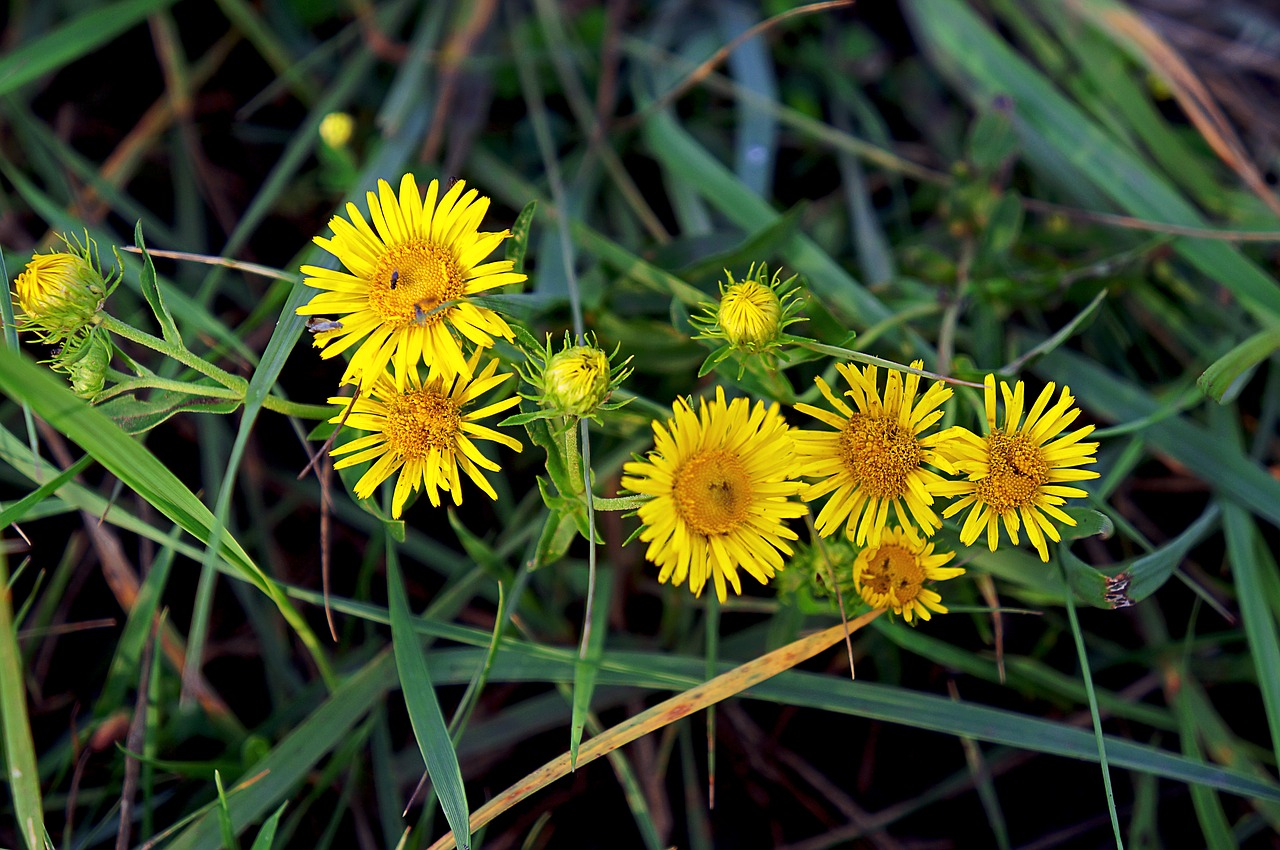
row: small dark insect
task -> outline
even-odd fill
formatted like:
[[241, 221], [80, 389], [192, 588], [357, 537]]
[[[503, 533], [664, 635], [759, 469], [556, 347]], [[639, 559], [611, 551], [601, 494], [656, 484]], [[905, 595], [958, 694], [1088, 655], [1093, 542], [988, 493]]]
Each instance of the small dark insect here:
[[414, 321], [420, 327], [425, 326], [427, 319], [441, 308], [442, 304], [438, 299], [428, 296], [414, 303], [415, 318]]
[[399, 277], [399, 273], [398, 269], [394, 269], [391, 274], [390, 281], [390, 289], [395, 290], [397, 286]]
[[312, 317], [307, 320], [306, 327], [312, 334], [341, 330], [343, 327], [342, 322], [316, 317]]

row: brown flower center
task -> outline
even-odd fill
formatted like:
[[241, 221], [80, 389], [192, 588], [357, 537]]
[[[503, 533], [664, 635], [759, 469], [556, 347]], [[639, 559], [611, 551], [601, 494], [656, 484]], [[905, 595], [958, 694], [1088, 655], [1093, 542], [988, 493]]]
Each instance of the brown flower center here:
[[1018, 508], [1027, 507], [1035, 503], [1040, 493], [1040, 489], [1048, 480], [1050, 468], [1039, 446], [1025, 434], [1006, 434], [1002, 431], [995, 431], [986, 438], [990, 473], [986, 478], [976, 483], [976, 496], [999, 513]]
[[886, 416], [855, 412], [841, 432], [838, 445], [838, 453], [846, 468], [869, 495], [881, 498], [897, 498], [907, 493], [909, 477], [918, 470], [924, 458], [924, 453], [914, 435], [895, 420]]
[[904, 607], [918, 596], [926, 576], [915, 554], [898, 544], [884, 544], [872, 553], [860, 576], [861, 584], [880, 597], [892, 596], [899, 607]]
[[385, 400], [387, 412], [382, 432], [389, 449], [407, 459], [419, 459], [427, 457], [432, 448], [449, 453], [454, 450], [462, 419], [456, 402], [448, 396], [440, 394], [437, 387], [430, 386], [408, 391]]
[[429, 241], [418, 240], [389, 247], [378, 263], [370, 283], [369, 304], [387, 324], [402, 328], [410, 324], [425, 326], [435, 323], [443, 317], [445, 310], [431, 312], [447, 301], [459, 298], [466, 291], [463, 271], [453, 252]]
[[722, 534], [735, 528], [746, 518], [752, 497], [751, 483], [743, 463], [735, 453], [719, 449], [699, 453], [685, 461], [676, 472], [673, 489], [676, 508], [680, 516], [691, 529], [702, 535]]

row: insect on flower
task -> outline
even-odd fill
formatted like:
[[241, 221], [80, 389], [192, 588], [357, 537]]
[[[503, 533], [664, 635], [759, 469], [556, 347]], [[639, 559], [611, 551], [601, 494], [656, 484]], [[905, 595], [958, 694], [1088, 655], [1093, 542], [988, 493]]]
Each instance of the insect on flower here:
[[306, 327], [309, 332], [315, 334], [342, 330], [343, 326], [341, 321], [330, 320], [317, 317], [310, 317], [306, 323]]

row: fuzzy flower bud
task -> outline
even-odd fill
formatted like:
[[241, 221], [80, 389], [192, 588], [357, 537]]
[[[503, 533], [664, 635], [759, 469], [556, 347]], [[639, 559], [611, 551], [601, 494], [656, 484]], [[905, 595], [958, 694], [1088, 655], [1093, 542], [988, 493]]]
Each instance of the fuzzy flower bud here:
[[90, 324], [101, 307], [108, 288], [100, 272], [86, 255], [59, 252], [50, 254], [35, 254], [15, 282], [18, 305], [24, 315], [21, 322], [23, 328], [36, 330], [44, 340], [51, 341], [68, 337]]
[[92, 401], [103, 389], [113, 349], [109, 335], [103, 329], [95, 329], [86, 336], [78, 338], [72, 343], [68, 343], [52, 362], [53, 368], [69, 373], [73, 391], [78, 396]]
[[726, 269], [727, 283], [720, 283], [720, 299], [716, 306], [707, 306], [703, 313], [690, 317], [699, 332], [694, 338], [720, 341], [721, 345], [705, 361], [699, 375], [706, 374], [731, 355], [739, 356], [739, 378], [750, 359], [760, 360], [767, 368], [773, 368], [779, 355], [794, 338], [785, 333], [788, 326], [803, 319], [796, 315], [801, 308], [800, 289], [794, 276], [783, 281], [780, 273], [770, 274], [766, 263], [750, 266], [746, 278], [739, 281]]
[[727, 341], [740, 348], [753, 349], [775, 340], [780, 332], [781, 304], [777, 293], [769, 286], [753, 279], [749, 279], [733, 284], [724, 289], [717, 312], [716, 320]]
[[354, 129], [354, 120], [350, 114], [343, 112], [330, 112], [323, 117], [319, 127], [319, 134], [324, 142], [331, 148], [336, 149], [344, 148], [351, 140]]
[[613, 390], [608, 356], [601, 350], [589, 345], [575, 345], [553, 355], [546, 364], [542, 377], [543, 397], [548, 404], [571, 416], [580, 417], [592, 414], [609, 396]]
[[98, 257], [95, 243], [86, 237], [83, 244], [74, 237], [66, 238], [67, 250], [48, 254], [35, 254], [17, 278], [13, 287], [16, 305], [21, 314], [16, 320], [19, 330], [32, 332], [41, 341], [58, 347], [70, 342], [76, 348], [87, 333], [98, 325], [100, 313], [106, 299], [119, 281], [119, 272], [104, 277]]

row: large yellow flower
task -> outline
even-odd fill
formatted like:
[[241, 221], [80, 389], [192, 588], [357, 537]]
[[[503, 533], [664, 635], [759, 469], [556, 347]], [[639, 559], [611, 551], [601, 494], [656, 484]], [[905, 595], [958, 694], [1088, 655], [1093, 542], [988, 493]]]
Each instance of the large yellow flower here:
[[854, 587], [864, 600], [873, 607], [890, 609], [910, 623], [916, 618], [930, 620], [933, 612], [946, 613], [948, 609], [942, 605], [940, 593], [924, 586], [924, 582], [951, 579], [964, 573], [964, 568], [943, 566], [954, 557], [954, 552], [933, 553], [934, 544], [898, 527], [885, 531], [877, 545], [865, 547], [856, 558], [853, 568]]
[[368, 192], [367, 199], [372, 228], [353, 203], [346, 206], [350, 221], [336, 215], [330, 221], [333, 238], [316, 237], [315, 242], [340, 260], [350, 272], [303, 266], [307, 284], [325, 291], [297, 310], [299, 315], [333, 317], [337, 326], [315, 334], [315, 342], [327, 359], [361, 342], [343, 376], [342, 383], [357, 381], [364, 389], [380, 379], [389, 362], [393, 364], [397, 383], [401, 386], [420, 361], [429, 365], [432, 375], [457, 372], [470, 376], [460, 337], [482, 348], [492, 345], [494, 337], [512, 338], [512, 330], [496, 312], [469, 302], [468, 296], [527, 279], [507, 260], [481, 263], [511, 233], [478, 231], [490, 201], [458, 181], [437, 201], [438, 181], [431, 181], [424, 200], [411, 173], [401, 179], [398, 199], [386, 181], [378, 181], [378, 193]]
[[[509, 378], [511, 374], [496, 374], [498, 360], [492, 360], [473, 380], [459, 373], [447, 379], [437, 376], [423, 383], [416, 367], [409, 369], [407, 382], [400, 388], [386, 371], [370, 390], [357, 396], [351, 413], [352, 397], [329, 398], [343, 409], [329, 421], [336, 423], [345, 420], [345, 426], [373, 432], [332, 449], [331, 455], [346, 455], [334, 465], [339, 469], [375, 460], [355, 486], [355, 495], [362, 500], [371, 496], [381, 483], [399, 470], [392, 501], [392, 516], [398, 519], [411, 492], [424, 488], [433, 507], [441, 505], [440, 490], [449, 492], [455, 505], [462, 501], [459, 467], [493, 500], [498, 496], [480, 470], [499, 471], [501, 467], [481, 454], [474, 441], [481, 439], [494, 441], [520, 452], [522, 446], [514, 439], [475, 422], [519, 404], [516, 395], [476, 410], [464, 411], [465, 406]], [[480, 352], [478, 348], [468, 364], [468, 375], [474, 371]]]
[[1024, 383], [1018, 380], [1013, 392], [1003, 380], [1000, 385], [1005, 411], [1004, 426], [997, 427], [995, 376], [988, 374], [985, 379], [986, 437], [980, 437], [965, 428], [953, 428], [946, 450], [957, 470], [969, 480], [948, 482], [938, 491], [940, 495], [960, 497], [944, 510], [945, 518], [971, 507], [961, 530], [961, 542], [970, 546], [985, 528], [989, 549], [996, 550], [1001, 522], [1015, 546], [1019, 543], [1018, 528], [1023, 527], [1042, 560], [1048, 562], [1046, 538], [1058, 542], [1061, 536], [1049, 518], [1072, 527], [1076, 522], [1059, 508], [1069, 497], [1087, 497], [1086, 491], [1062, 484], [1099, 477], [1097, 472], [1078, 468], [1094, 463], [1097, 443], [1081, 441], [1095, 429], [1091, 424], [1059, 437], [1080, 414], [1068, 389], [1064, 386], [1057, 403], [1048, 409], [1055, 384], [1046, 385], [1023, 421]]
[[[854, 409], [836, 396], [821, 376], [816, 379], [818, 387], [837, 413], [806, 404], [796, 404], [796, 408], [839, 430], [833, 431], [796, 431], [795, 438], [803, 475], [821, 479], [803, 493], [806, 502], [833, 493], [814, 523], [820, 536], [829, 536], [844, 524], [847, 536], [859, 545], [877, 545], [888, 521], [890, 506], [899, 525], [909, 529], [914, 524], [928, 537], [942, 524], [931, 506], [945, 479], [924, 466], [928, 463], [951, 473], [952, 466], [938, 450], [946, 434], [921, 435], [944, 415], [939, 406], [953, 394], [942, 382], [934, 382], [917, 401], [920, 375], [889, 370], [882, 399], [877, 389], [877, 368], [871, 364], [862, 371], [845, 363], [836, 366], [852, 388], [844, 394], [854, 401]], [[920, 369], [923, 361], [916, 360], [911, 367]]]
[[789, 499], [804, 487], [795, 478], [792, 436], [775, 403], [769, 408], [740, 397], [727, 404], [723, 389], [718, 387], [713, 402], [701, 401], [698, 414], [685, 400], [677, 400], [668, 423], [654, 422], [655, 447], [643, 461], [625, 463], [622, 486], [636, 493], [653, 496], [637, 511], [644, 526], [639, 538], [649, 544], [645, 557], [660, 567], [659, 581], [681, 585], [688, 577], [690, 590], [699, 596], [709, 576], [713, 579], [718, 599], [725, 601], [727, 584], [740, 594], [739, 566], [763, 584], [783, 568], [782, 554], [793, 554], [786, 541], [798, 539], [783, 521], [806, 514], [807, 507]]

